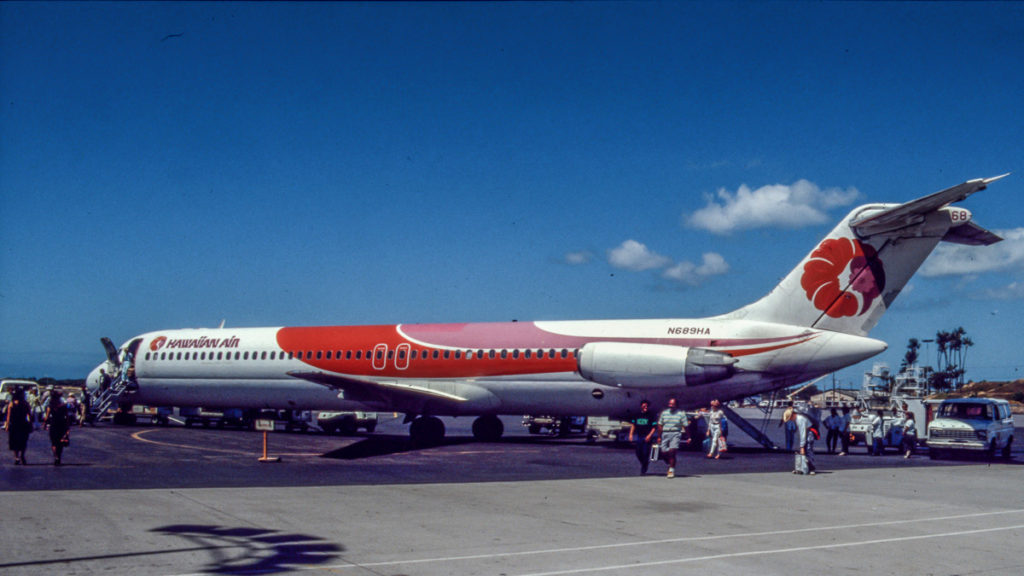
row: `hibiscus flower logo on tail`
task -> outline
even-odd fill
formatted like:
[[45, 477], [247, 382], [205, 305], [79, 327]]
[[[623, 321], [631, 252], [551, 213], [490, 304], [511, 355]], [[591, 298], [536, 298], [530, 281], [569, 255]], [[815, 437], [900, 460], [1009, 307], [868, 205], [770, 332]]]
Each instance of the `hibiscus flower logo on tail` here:
[[[804, 268], [801, 284], [808, 298], [818, 310], [824, 311], [829, 316], [835, 318], [861, 315], [869, 310], [873, 302], [881, 293], [885, 285], [885, 275], [882, 263], [873, 247], [850, 238], [825, 239], [812, 253]], [[842, 291], [847, 283], [851, 284], [848, 290]]]

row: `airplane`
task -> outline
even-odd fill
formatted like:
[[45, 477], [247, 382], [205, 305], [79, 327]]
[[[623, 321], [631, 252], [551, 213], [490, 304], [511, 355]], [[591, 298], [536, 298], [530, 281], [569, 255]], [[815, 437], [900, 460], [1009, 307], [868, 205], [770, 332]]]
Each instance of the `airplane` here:
[[500, 415], [544, 414], [610, 416], [626, 419], [638, 411], [641, 398], [661, 406], [674, 396], [682, 409], [704, 406], [716, 398], [724, 402], [777, 390], [818, 378], [881, 353], [888, 345], [867, 335], [940, 240], [983, 247], [1002, 239], [974, 223], [969, 210], [951, 206], [1009, 174], [974, 180], [901, 204], [865, 204], [854, 209], [770, 292], [759, 300], [729, 313], [709, 318], [242, 328], [160, 330], [136, 336], [118, 348], [104, 337], [108, 357], [86, 379], [91, 391], [98, 392], [101, 370], [129, 375], [115, 380], [112, 398], [121, 404], [220, 408], [403, 412], [413, 441], [428, 446], [442, 441], [446, 430], [440, 416], [473, 416], [474, 437], [494, 441], [504, 433]]

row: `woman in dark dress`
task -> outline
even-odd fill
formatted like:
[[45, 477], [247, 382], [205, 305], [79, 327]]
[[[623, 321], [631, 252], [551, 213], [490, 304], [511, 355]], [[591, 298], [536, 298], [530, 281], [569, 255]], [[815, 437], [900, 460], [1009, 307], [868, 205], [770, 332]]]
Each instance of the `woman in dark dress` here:
[[9, 449], [14, 453], [15, 465], [26, 465], [24, 454], [32, 428], [31, 417], [31, 409], [28, 404], [23, 389], [16, 389], [12, 394], [11, 401], [8, 406], [4, 427], [8, 432]]
[[67, 405], [63, 401], [62, 395], [61, 391], [55, 389], [51, 394], [45, 417], [46, 426], [48, 426], [55, 466], [61, 465], [61, 461], [62, 453], [67, 441], [67, 437], [69, 430], [69, 426]]

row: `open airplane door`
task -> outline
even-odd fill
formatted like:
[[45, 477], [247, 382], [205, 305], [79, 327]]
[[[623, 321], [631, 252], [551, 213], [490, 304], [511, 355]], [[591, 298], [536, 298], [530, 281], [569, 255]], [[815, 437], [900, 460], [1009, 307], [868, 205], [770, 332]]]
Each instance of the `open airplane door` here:
[[101, 340], [107, 355], [108, 363], [116, 369], [120, 366], [119, 353], [117, 348], [110, 339], [106, 337], [102, 337]]

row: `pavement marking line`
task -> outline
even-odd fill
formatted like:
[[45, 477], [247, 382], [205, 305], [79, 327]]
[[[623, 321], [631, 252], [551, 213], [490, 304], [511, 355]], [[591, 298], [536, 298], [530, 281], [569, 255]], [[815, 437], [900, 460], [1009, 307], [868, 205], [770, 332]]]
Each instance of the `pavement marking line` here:
[[616, 570], [633, 570], [639, 568], [696, 562], [764, 555], [771, 555], [874, 545], [896, 543], [929, 539], [953, 537], [980, 534], [1003, 531], [1024, 530], [1024, 524], [1020, 525], [923, 535], [830, 544], [755, 551], [728, 553], [698, 557], [620, 565], [525, 574], [521, 576], [555, 576]]
[[[258, 450], [251, 451], [219, 449], [193, 445], [180, 444], [153, 440], [141, 437], [143, 434], [161, 431], [155, 427], [130, 434], [132, 438], [138, 441], [168, 447], [221, 453], [243, 455], [258, 454]], [[320, 453], [278, 453], [275, 455], [294, 457], [318, 457], [323, 455]]]
[[[489, 559], [548, 554], [554, 554], [664, 544], [783, 535], [831, 530], [841, 530], [899, 525], [904, 524], [964, 519], [1024, 513], [1024, 509], [986, 512], [946, 516], [845, 525], [826, 526], [772, 531], [664, 539], [573, 547], [486, 554], [428, 558], [360, 563], [350, 563], [338, 565], [311, 567], [306, 569], [319, 569], [372, 568], [377, 567]], [[602, 568], [594, 570], [606, 570]]]
[[[143, 434], [159, 431], [153, 428], [132, 433], [130, 438], [143, 442], [161, 446], [213, 452], [222, 453], [247, 455], [251, 453], [249, 451], [231, 450], [222, 449], [165, 442], [147, 439], [142, 437]], [[252, 453], [256, 453], [255, 449]]]

